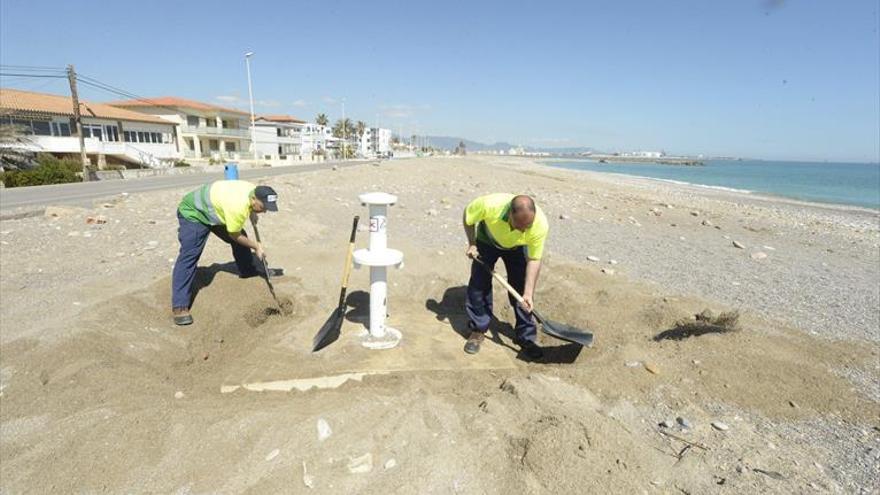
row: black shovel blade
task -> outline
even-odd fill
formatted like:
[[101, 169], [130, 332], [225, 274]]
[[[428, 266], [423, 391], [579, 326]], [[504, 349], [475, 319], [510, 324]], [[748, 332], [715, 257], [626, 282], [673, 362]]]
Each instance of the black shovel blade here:
[[556, 322], [543, 318], [534, 310], [533, 314], [541, 325], [543, 331], [547, 334], [561, 340], [577, 344], [586, 347], [591, 347], [593, 342], [593, 334], [562, 323]]
[[339, 338], [344, 317], [345, 312], [344, 307], [337, 307], [331, 314], [314, 337], [312, 352], [316, 352], [320, 350], [334, 342]]

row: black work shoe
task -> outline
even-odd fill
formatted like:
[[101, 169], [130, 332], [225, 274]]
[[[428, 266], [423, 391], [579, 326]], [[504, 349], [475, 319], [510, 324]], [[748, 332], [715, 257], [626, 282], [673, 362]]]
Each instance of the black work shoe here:
[[475, 354], [479, 352], [481, 344], [485, 337], [485, 333], [477, 331], [472, 331], [464, 347], [464, 351], [469, 354]]
[[544, 353], [542, 349], [539, 345], [532, 341], [521, 339], [514, 339], [514, 344], [519, 345], [522, 352], [528, 359], [533, 361], [537, 361], [543, 359]]
[[193, 319], [188, 309], [189, 308], [173, 308], [173, 320], [176, 325], [182, 326], [189, 325], [193, 323]]

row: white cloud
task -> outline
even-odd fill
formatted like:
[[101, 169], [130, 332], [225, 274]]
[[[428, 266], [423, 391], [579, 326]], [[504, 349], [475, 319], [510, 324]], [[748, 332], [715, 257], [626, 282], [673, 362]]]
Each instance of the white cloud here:
[[309, 106], [308, 102], [302, 99], [298, 99], [293, 102], [292, 105], [296, 107], [304, 107]]
[[229, 95], [222, 95], [220, 96], [216, 96], [215, 98], [216, 100], [228, 103], [241, 103], [242, 99], [237, 96]]

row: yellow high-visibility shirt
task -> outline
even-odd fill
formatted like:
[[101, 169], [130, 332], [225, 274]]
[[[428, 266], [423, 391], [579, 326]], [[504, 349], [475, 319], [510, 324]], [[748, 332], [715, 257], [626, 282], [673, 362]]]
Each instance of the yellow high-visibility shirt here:
[[508, 220], [511, 201], [516, 195], [507, 193], [495, 193], [476, 198], [467, 205], [465, 212], [465, 224], [470, 225], [482, 224], [477, 229], [477, 239], [504, 249], [510, 249], [520, 246], [526, 246], [529, 259], [538, 260], [542, 258], [544, 246], [549, 230], [549, 224], [542, 210], [536, 205], [535, 219], [530, 227], [524, 231], [519, 231], [511, 227]]
[[242, 230], [251, 213], [251, 205], [250, 198], [256, 187], [253, 183], [239, 180], [220, 180], [205, 185], [187, 194], [180, 203], [179, 210], [182, 216], [191, 221], [202, 223], [206, 225], [224, 225], [229, 233], [236, 233]]

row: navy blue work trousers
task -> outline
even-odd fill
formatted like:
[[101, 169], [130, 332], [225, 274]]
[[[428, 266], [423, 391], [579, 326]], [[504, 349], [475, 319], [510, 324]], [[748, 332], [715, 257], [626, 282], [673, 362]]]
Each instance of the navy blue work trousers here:
[[[466, 311], [475, 330], [485, 332], [488, 328], [493, 314], [492, 309], [493, 304], [492, 287], [493, 277], [481, 266], [473, 260], [467, 290]], [[520, 295], [524, 290], [527, 260], [525, 246], [507, 250], [477, 240], [477, 247], [480, 258], [488, 267], [493, 268], [499, 258], [503, 260], [507, 273], [507, 281]], [[531, 314], [520, 307], [515, 298], [508, 293], [509, 301], [515, 312], [516, 322], [515, 330], [517, 338], [534, 342], [536, 338], [536, 326]]]
[[[195, 276], [198, 261], [205, 247], [209, 233], [213, 233], [221, 239], [231, 245], [234, 259], [241, 276], [252, 276], [257, 272], [254, 261], [254, 257], [250, 249], [235, 242], [226, 230], [225, 225], [209, 226], [185, 219], [178, 210], [177, 215], [179, 223], [178, 237], [180, 245], [180, 252], [173, 268], [172, 281], [172, 308], [189, 308], [192, 300], [192, 286]], [[241, 234], [246, 236], [246, 232], [242, 229]]]

